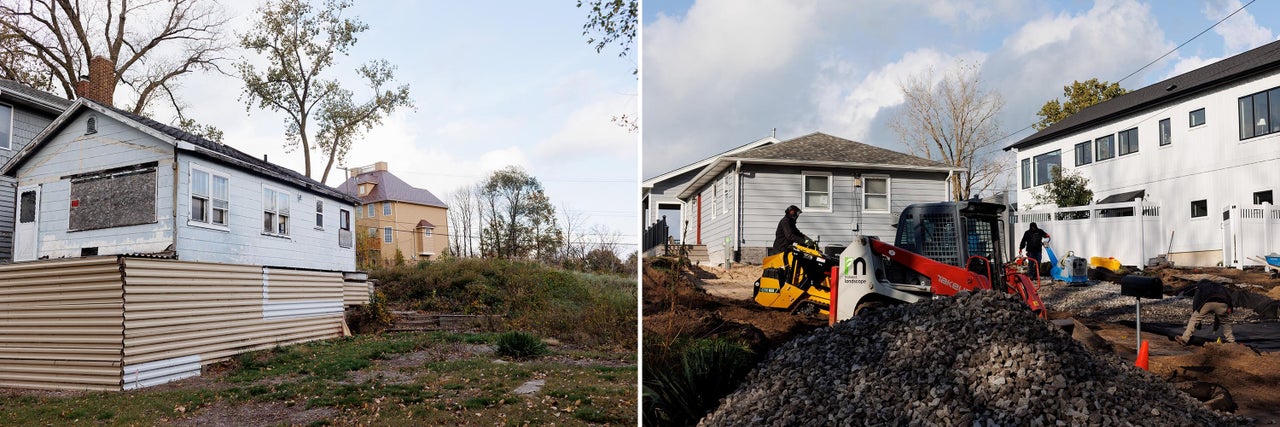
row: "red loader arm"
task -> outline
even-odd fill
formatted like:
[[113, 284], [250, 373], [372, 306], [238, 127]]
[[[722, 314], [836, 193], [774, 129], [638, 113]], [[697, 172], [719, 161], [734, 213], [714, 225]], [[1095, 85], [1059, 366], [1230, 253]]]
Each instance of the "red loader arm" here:
[[931, 292], [936, 295], [952, 296], [961, 291], [972, 291], [980, 289], [993, 289], [988, 278], [965, 269], [936, 261], [880, 241], [876, 239], [868, 239], [873, 253], [888, 257], [891, 260], [929, 278], [931, 283]]

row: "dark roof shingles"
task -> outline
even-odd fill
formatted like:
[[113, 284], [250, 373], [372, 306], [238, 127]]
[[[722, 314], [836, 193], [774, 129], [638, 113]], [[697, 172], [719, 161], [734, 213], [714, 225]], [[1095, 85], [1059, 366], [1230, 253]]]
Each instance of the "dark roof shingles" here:
[[946, 164], [932, 160], [829, 135], [819, 132], [771, 145], [760, 147], [740, 153], [730, 157], [735, 157], [768, 160], [786, 160], [843, 162], [905, 166], [946, 168]]
[[1100, 120], [1117, 119], [1124, 115], [1134, 114], [1170, 102], [1192, 96], [1197, 93], [1217, 87], [1221, 84], [1264, 71], [1280, 67], [1280, 41], [1276, 41], [1142, 88], [1084, 109], [1004, 148], [1005, 150], [1026, 148], [1084, 129], [1093, 122]]
[[423, 205], [447, 208], [445, 203], [428, 190], [415, 187], [405, 182], [388, 171], [379, 170], [358, 175], [349, 179], [338, 187], [339, 191], [349, 192], [353, 194], [357, 192], [356, 186], [363, 183], [371, 183], [376, 184], [370, 193], [359, 197], [360, 201], [365, 204], [386, 201], [394, 201], [414, 203]]
[[109, 108], [115, 112], [150, 128], [168, 135], [180, 141], [184, 141], [230, 158], [239, 164], [232, 165], [263, 175], [341, 200], [353, 202], [359, 201], [355, 197], [323, 184], [288, 168], [274, 164], [242, 152], [224, 144], [217, 143], [160, 122], [103, 104], [91, 101], [100, 106]]
[[[32, 88], [22, 83], [6, 79], [0, 79], [0, 91], [5, 92], [11, 92], [24, 98], [31, 99], [58, 107], [62, 110], [64, 110], [72, 105], [73, 101], [52, 94], [38, 89]], [[50, 111], [51, 113], [60, 114], [61, 111]]]

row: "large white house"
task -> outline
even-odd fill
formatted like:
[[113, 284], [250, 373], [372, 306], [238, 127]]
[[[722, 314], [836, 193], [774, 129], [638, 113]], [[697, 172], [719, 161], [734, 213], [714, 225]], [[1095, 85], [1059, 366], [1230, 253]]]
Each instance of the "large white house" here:
[[[1032, 220], [1039, 220], [1054, 237], [1054, 246], [1085, 256], [1118, 256], [1117, 245], [1139, 242], [1140, 250], [1126, 254], [1125, 264], [1139, 264], [1159, 253], [1169, 253], [1171, 260], [1181, 265], [1249, 264], [1248, 257], [1280, 250], [1280, 211], [1270, 206], [1280, 185], [1280, 42], [1275, 42], [1139, 89], [1081, 111], [1005, 148], [1015, 152], [1019, 167], [1019, 230]], [[1087, 209], [1089, 219], [1066, 220], [1031, 204], [1033, 193], [1049, 181], [1054, 166], [1087, 177], [1097, 203]]]

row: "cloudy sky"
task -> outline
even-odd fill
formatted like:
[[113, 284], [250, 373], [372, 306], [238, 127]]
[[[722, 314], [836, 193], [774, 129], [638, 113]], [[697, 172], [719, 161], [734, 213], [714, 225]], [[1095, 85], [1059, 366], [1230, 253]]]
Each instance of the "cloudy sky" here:
[[[541, 2], [404, 1], [359, 2], [347, 12], [370, 25], [350, 53], [334, 70], [350, 70], [372, 59], [385, 59], [397, 66], [397, 81], [408, 84], [417, 109], [398, 111], [353, 148], [346, 166], [359, 166], [386, 160], [392, 173], [445, 199], [459, 187], [479, 181], [491, 171], [518, 164], [540, 179], [558, 209], [566, 208], [581, 215], [589, 225], [598, 223], [622, 235], [623, 243], [636, 243], [637, 211], [638, 136], [611, 123], [611, 116], [637, 114], [638, 93], [634, 59], [618, 58], [614, 52], [596, 53], [581, 33], [587, 15], [571, 1]], [[239, 98], [243, 87], [238, 78], [216, 75], [186, 77], [179, 92], [189, 106], [186, 115], [224, 130], [226, 143], [252, 155], [268, 154], [271, 161], [303, 171], [301, 152], [286, 153], [283, 147], [284, 117], [281, 113], [247, 108]], [[258, 1], [226, 2], [233, 30], [242, 32], [251, 24]], [[171, 113], [159, 108], [152, 113], [163, 122], [171, 118]], [[343, 171], [337, 170], [326, 183], [336, 185], [342, 181]], [[347, 86], [360, 94], [359, 83]]]
[[[1004, 97], [1007, 106], [1000, 118], [1004, 133], [1012, 133], [1036, 121], [1035, 113], [1046, 100], [1061, 96], [1064, 84], [1091, 78], [1118, 81], [1186, 41], [1241, 7], [1239, 0], [1139, 0], [1053, 1], [987, 0], [821, 1], [733, 0], [643, 1], [643, 177], [651, 177], [765, 136], [775, 127], [781, 140], [819, 131], [895, 150], [907, 151], [887, 123], [903, 103], [898, 83], [909, 77], [948, 70], [959, 60], [981, 64], [981, 78]], [[1136, 89], [1277, 39], [1280, 2], [1260, 0], [1165, 58], [1120, 83], [1125, 88]], [[1032, 133], [1026, 129], [999, 144], [1004, 146]]]

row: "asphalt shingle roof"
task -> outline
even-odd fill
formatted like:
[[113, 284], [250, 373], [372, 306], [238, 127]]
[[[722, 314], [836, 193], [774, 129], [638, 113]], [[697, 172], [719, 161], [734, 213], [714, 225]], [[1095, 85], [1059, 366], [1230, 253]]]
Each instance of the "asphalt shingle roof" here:
[[12, 93], [21, 98], [29, 99], [55, 107], [58, 111], [49, 110], [55, 114], [59, 114], [73, 103], [73, 101], [36, 89], [30, 87], [22, 83], [6, 79], [0, 79], [0, 92]]
[[1079, 131], [1086, 130], [1099, 122], [1114, 120], [1216, 89], [1228, 84], [1280, 68], [1280, 41], [1276, 41], [1134, 91], [1084, 109], [1004, 148], [1006, 150], [1028, 148]]
[[338, 190], [352, 194], [358, 194], [358, 184], [371, 183], [375, 184], [371, 192], [363, 196], [358, 197], [361, 202], [365, 204], [387, 201], [406, 202], [436, 207], [449, 208], [446, 204], [428, 190], [414, 187], [400, 179], [388, 171], [379, 170], [366, 173], [363, 173], [349, 179], [338, 187]]
[[230, 164], [245, 170], [293, 184], [330, 197], [354, 203], [359, 200], [355, 197], [323, 184], [291, 169], [271, 163], [255, 156], [247, 154], [229, 146], [208, 140], [199, 136], [145, 117], [86, 99], [87, 101], [109, 109], [141, 124], [181, 141], [187, 142], [231, 159]]
[[815, 133], [774, 144], [760, 147], [737, 154], [732, 157], [771, 160], [791, 160], [823, 162], [841, 162], [926, 167], [949, 167], [943, 163], [822, 133]]

